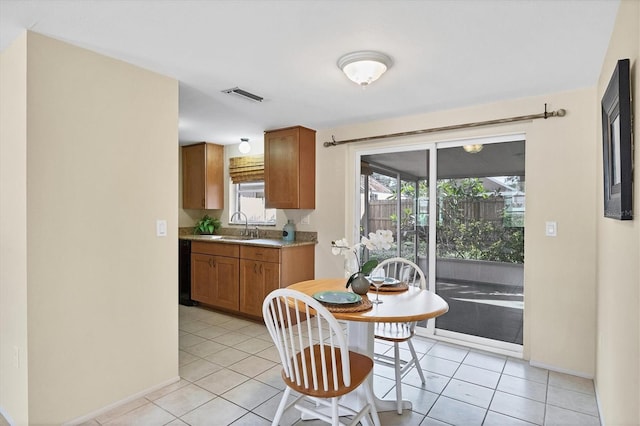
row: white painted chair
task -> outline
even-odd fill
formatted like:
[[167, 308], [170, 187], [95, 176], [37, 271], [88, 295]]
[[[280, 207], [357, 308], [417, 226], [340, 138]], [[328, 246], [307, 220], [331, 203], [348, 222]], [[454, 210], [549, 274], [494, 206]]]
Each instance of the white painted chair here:
[[[293, 406], [303, 414], [320, 419], [335, 426], [342, 425], [339, 415], [353, 416], [348, 425], [355, 425], [367, 414], [369, 420], [376, 426], [380, 424], [371, 387], [367, 385], [366, 380], [373, 372], [373, 360], [369, 357], [349, 350], [344, 330], [335, 318], [322, 304], [311, 297], [297, 291], [288, 289], [277, 289], [270, 293], [263, 302], [263, 319], [279, 353], [283, 368], [282, 376], [286, 386], [283, 396], [272, 421], [273, 426], [278, 425], [284, 412]], [[357, 412], [349, 407], [339, 404], [339, 399], [361, 386], [364, 390], [367, 403]], [[299, 394], [292, 402], [287, 403], [292, 390]], [[311, 400], [315, 405], [303, 404], [303, 399]]]
[[[411, 340], [415, 332], [416, 322], [407, 323], [375, 323], [374, 334], [376, 339], [393, 342], [394, 357], [379, 353], [374, 353], [375, 362], [382, 365], [393, 366], [395, 372], [396, 392], [397, 410], [398, 414], [402, 414], [402, 378], [415, 366], [424, 385], [425, 379], [417, 355]], [[384, 260], [377, 266], [375, 270], [384, 269], [385, 276], [395, 278], [409, 285], [423, 289], [427, 288], [426, 277], [420, 268], [414, 263], [404, 258], [397, 257]], [[411, 360], [401, 360], [399, 346], [401, 342], [406, 342], [411, 354]]]

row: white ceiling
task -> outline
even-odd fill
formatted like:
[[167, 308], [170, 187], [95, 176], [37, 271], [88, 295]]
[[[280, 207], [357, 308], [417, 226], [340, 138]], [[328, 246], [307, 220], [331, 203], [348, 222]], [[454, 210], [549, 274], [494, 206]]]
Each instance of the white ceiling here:
[[[300, 124], [317, 130], [354, 123], [594, 86], [598, 77], [620, 0], [504, 0], [342, 1], [106, 0], [0, 0], [0, 51], [7, 47], [26, 28], [170, 76], [180, 81], [180, 142], [209, 141], [224, 144], [237, 144], [243, 136], [261, 142], [263, 130]], [[357, 50], [378, 50], [390, 55], [395, 63], [387, 73], [365, 90], [348, 81], [335, 64], [340, 55]], [[236, 86], [265, 98], [260, 104], [220, 92]]]

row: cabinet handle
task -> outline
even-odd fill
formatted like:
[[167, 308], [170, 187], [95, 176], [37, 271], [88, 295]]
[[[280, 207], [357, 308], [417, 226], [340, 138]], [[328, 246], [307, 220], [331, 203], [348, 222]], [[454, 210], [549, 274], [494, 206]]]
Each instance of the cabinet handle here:
[[212, 267], [213, 267], [213, 261], [210, 257], [208, 264], [209, 262], [209, 266]]
[[260, 269], [259, 267], [260, 271], [260, 274], [264, 273], [263, 272], [263, 266], [264, 265], [260, 264]]
[[254, 268], [254, 274], [257, 274], [257, 264], [254, 263], [253, 267], [254, 266], [253, 270]]

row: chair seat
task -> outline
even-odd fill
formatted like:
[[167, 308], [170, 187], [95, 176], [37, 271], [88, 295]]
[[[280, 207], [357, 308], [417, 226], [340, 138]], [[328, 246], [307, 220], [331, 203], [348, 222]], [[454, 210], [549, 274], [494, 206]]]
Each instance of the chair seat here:
[[400, 342], [405, 341], [409, 339], [413, 336], [414, 332], [410, 324], [406, 323], [376, 323], [374, 330], [374, 336], [379, 339], [389, 341], [396, 342]]
[[[304, 382], [298, 384], [286, 377], [284, 370], [282, 372], [283, 379], [287, 385], [297, 392], [306, 395], [323, 398], [327, 398], [345, 395], [353, 390], [363, 383], [373, 368], [373, 361], [370, 357], [351, 351], [348, 352], [349, 360], [351, 366], [350, 377], [351, 382], [349, 386], [345, 386], [340, 379], [343, 375], [340, 361], [336, 363], [337, 375], [339, 382], [336, 391], [336, 387], [333, 378], [334, 369], [331, 363], [331, 357], [327, 356], [325, 360], [325, 364], [327, 368], [327, 390], [324, 390], [325, 386], [321, 376], [318, 379], [318, 389], [313, 389], [312, 381], [311, 349], [307, 347], [304, 351], [305, 363], [305, 368], [310, 381], [310, 387], [306, 388]], [[314, 345], [314, 356], [316, 368], [322, 364], [320, 345]], [[300, 372], [303, 368], [300, 353], [296, 357], [296, 361]], [[338, 361], [342, 355], [339, 349], [335, 349], [338, 353]]]

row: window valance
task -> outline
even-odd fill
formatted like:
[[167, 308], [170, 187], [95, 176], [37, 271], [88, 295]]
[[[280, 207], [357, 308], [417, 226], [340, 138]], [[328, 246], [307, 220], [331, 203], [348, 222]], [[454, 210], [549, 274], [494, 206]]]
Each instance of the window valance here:
[[264, 155], [260, 155], [237, 157], [230, 158], [229, 169], [229, 173], [231, 180], [234, 184], [247, 182], [264, 181]]

